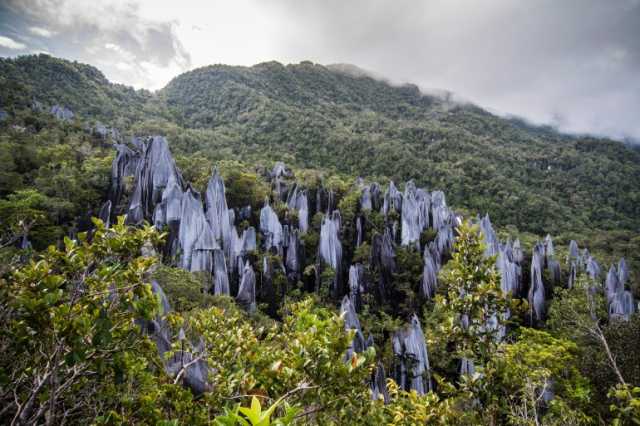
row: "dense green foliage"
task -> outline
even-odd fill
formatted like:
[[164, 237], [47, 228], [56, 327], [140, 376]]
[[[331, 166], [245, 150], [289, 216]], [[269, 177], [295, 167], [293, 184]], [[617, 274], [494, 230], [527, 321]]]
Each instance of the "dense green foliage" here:
[[[443, 356], [434, 368], [437, 390], [424, 396], [399, 390], [393, 380], [388, 382], [392, 399], [388, 405], [371, 399], [367, 381], [379, 354], [372, 348], [345, 361], [344, 356], [353, 334], [344, 331], [342, 320], [316, 297], [308, 296], [286, 303], [282, 323], [242, 312], [230, 298], [201, 295], [201, 282], [184, 272], [155, 267], [156, 258], [141, 256], [162, 239], [152, 228], [128, 229], [120, 222], [108, 231], [99, 221], [89, 244], [84, 234], [77, 244], [67, 239], [63, 250], [51, 248], [29, 264], [17, 267], [2, 284], [0, 312], [4, 325], [1, 335], [0, 380], [4, 408], [0, 418], [25, 423], [62, 420], [73, 423], [91, 420], [96, 423], [203, 424], [314, 424], [591, 424], [595, 420], [590, 381], [577, 368], [578, 346], [570, 340], [521, 326], [511, 338], [499, 343], [475, 320], [505, 307], [497, 285], [495, 267], [482, 256], [484, 248], [475, 229], [462, 226], [451, 264], [443, 273], [445, 298], [465, 287], [470, 297], [448, 302], [442, 299], [424, 313], [430, 326], [432, 355]], [[158, 315], [157, 303], [147, 283], [151, 272], [163, 281], [172, 304], [180, 309], [166, 317], [174, 330], [185, 329], [182, 351], [197, 343], [211, 368], [212, 389], [197, 399], [165, 373], [149, 338], [141, 333], [137, 320]], [[621, 401], [614, 411], [621, 418], [633, 419], [637, 403], [633, 393], [617, 387], [611, 394]], [[454, 361], [462, 356], [477, 360], [477, 372], [460, 378], [447, 371], [446, 360]], [[470, 314], [472, 327], [465, 331], [456, 326], [461, 311]], [[555, 396], [550, 404], [540, 404], [540, 391], [551, 385]], [[436, 349], [454, 344], [455, 349], [447, 352]], [[26, 351], [30, 357], [17, 356]]]
[[526, 126], [517, 121], [502, 119], [472, 105], [454, 103], [446, 99], [421, 94], [415, 86], [395, 87], [365, 76], [357, 76], [308, 62], [285, 66], [273, 61], [249, 68], [218, 65], [197, 69], [177, 77], [156, 96], [110, 83], [95, 68], [42, 55], [0, 60], [1, 108], [19, 113], [35, 98], [47, 105], [64, 104], [89, 120], [102, 119], [123, 131], [167, 134], [176, 153], [197, 154], [209, 159], [237, 159], [250, 163], [268, 163], [279, 159], [303, 168], [318, 168], [347, 174], [402, 180], [414, 179], [418, 184], [446, 191], [452, 205], [490, 214], [496, 223], [539, 234], [620, 229], [636, 232], [640, 227], [640, 152], [620, 143], [596, 138], [565, 136], [548, 129]]
[[[440, 274], [435, 300], [423, 301], [419, 291], [423, 260], [414, 248], [397, 247], [389, 300], [365, 293], [359, 315], [365, 335], [372, 334], [377, 347], [343, 360], [352, 337], [337, 314], [338, 301], [329, 290], [335, 270], [315, 271], [321, 214], [310, 218], [310, 231], [302, 237], [306, 258], [299, 282], [291, 283], [277, 270], [272, 280], [278, 299], [258, 288], [258, 312], [248, 315], [230, 298], [206, 294], [207, 277], [163, 265], [142, 246], [157, 246], [164, 236], [152, 228], [129, 229], [120, 223], [109, 229], [90, 220], [107, 196], [112, 155], [111, 140], [98, 138], [87, 129], [98, 121], [117, 127], [124, 134], [166, 134], [184, 179], [203, 192], [215, 164], [224, 178], [229, 206], [252, 205], [253, 216], [239, 226], [256, 225], [264, 197], [274, 194], [264, 175], [277, 159], [294, 168], [295, 180], [312, 191], [320, 185], [332, 189], [342, 216], [341, 236], [345, 259], [362, 264], [373, 284], [382, 274], [371, 264], [371, 236], [383, 232], [385, 219], [379, 212], [359, 212], [356, 175], [382, 182], [412, 179], [427, 188], [445, 190], [448, 203], [470, 216], [489, 211], [503, 238], [520, 236], [526, 253], [545, 232], [556, 234], [557, 259], [564, 259], [570, 238], [594, 253], [605, 267], [625, 255], [632, 268], [631, 286], [637, 293], [640, 264], [640, 152], [620, 143], [586, 137], [572, 137], [496, 117], [476, 107], [422, 94], [413, 86], [394, 87], [380, 81], [309, 63], [285, 66], [272, 62], [250, 67], [212, 66], [185, 73], [155, 95], [109, 83], [96, 68], [43, 55], [0, 60], [0, 108], [9, 114], [0, 127], [0, 423], [40, 423], [169, 424], [499, 424], [540, 425], [637, 423], [640, 416], [640, 316], [625, 322], [607, 320], [605, 300], [586, 291], [590, 284], [582, 275], [573, 289], [549, 288], [549, 320], [541, 330], [524, 326], [525, 302], [501, 294], [495, 259], [487, 259], [476, 227], [461, 226], [452, 257]], [[368, 382], [378, 362], [390, 372], [393, 361], [390, 337], [412, 313], [418, 313], [427, 340], [435, 391], [423, 396], [402, 390], [389, 379], [390, 404], [372, 400]], [[184, 329], [186, 347], [203, 346], [213, 388], [197, 398], [166, 373], [152, 339], [140, 331], [139, 321], [160, 315], [148, 283], [154, 278], [162, 286], [174, 311], [165, 317], [175, 335]], [[45, 106], [66, 105], [77, 115], [66, 123], [30, 107], [35, 98]], [[368, 241], [356, 249], [354, 218], [363, 214]], [[486, 320], [495, 313], [507, 332], [503, 340], [496, 339], [497, 329], [486, 328]], [[474, 361], [476, 373], [460, 377], [457, 368], [462, 357]], [[278, 216], [296, 218], [283, 202], [272, 203]], [[268, 255], [260, 250], [250, 255], [258, 276], [262, 256]], [[26, 232], [33, 248], [15, 247]], [[554, 392], [551, 402], [542, 401], [542, 389]], [[422, 245], [436, 236], [429, 230], [422, 235]], [[469, 317], [470, 327], [460, 327], [461, 314]], [[267, 258], [274, 266], [283, 260], [271, 253]]]
[[356, 77], [311, 63], [284, 66], [273, 61], [248, 68], [216, 65], [195, 70], [175, 78], [161, 93], [181, 127], [210, 130], [210, 140], [197, 145], [202, 153], [225, 148], [244, 160], [284, 160], [300, 167], [329, 169], [351, 175], [378, 176], [401, 181], [415, 179], [417, 184], [445, 191], [453, 205], [490, 213], [495, 222], [502, 225], [512, 224], [524, 231], [537, 232], [582, 231], [595, 228], [636, 230], [640, 228], [639, 216], [640, 154], [619, 143], [586, 137], [568, 137], [552, 132], [538, 131], [492, 115], [474, 106], [457, 104], [432, 96], [423, 96], [415, 86], [394, 87], [367, 77]]
[[[562, 135], [548, 128], [527, 126], [520, 121], [500, 118], [472, 105], [455, 103], [445, 97], [425, 96], [414, 86], [395, 87], [367, 76], [344, 71], [344, 67], [326, 67], [308, 62], [285, 66], [273, 61], [248, 68], [218, 65], [202, 68], [180, 75], [155, 95], [109, 83], [96, 68], [43, 55], [0, 60], [1, 109], [10, 112], [10, 119], [1, 124], [7, 130], [16, 125], [27, 128], [26, 140], [34, 138], [30, 131], [50, 128], [48, 114], [33, 114], [28, 107], [34, 98], [48, 107], [54, 104], [68, 105], [81, 119], [74, 128], [100, 120], [119, 129], [123, 134], [166, 134], [180, 164], [198, 168], [204, 178], [215, 161], [234, 160], [250, 165], [268, 166], [278, 159], [300, 169], [317, 169], [342, 175], [400, 182], [410, 179], [427, 188], [444, 190], [450, 204], [471, 214], [488, 212], [496, 225], [509, 228], [510, 234], [558, 235], [564, 245], [572, 238], [596, 251], [604, 262], [615, 262], [621, 255], [631, 260], [634, 272], [640, 269], [637, 258], [640, 247], [640, 150], [606, 139]], [[29, 167], [28, 162], [3, 154], [3, 187], [15, 190], [16, 167]], [[1, 152], [14, 153], [15, 142]], [[26, 146], [40, 145], [40, 139]], [[32, 157], [34, 151], [22, 151]]]
[[108, 120], [109, 125], [120, 126], [129, 124], [142, 116], [142, 109], [152, 96], [149, 92], [135, 90], [126, 86], [110, 83], [98, 69], [88, 65], [54, 58], [44, 54], [34, 56], [26, 56], [15, 59], [0, 59], [0, 93], [2, 93], [2, 108], [18, 112], [24, 108], [31, 107], [34, 101], [40, 102], [43, 109], [49, 110], [52, 105], [59, 105], [68, 107], [75, 113], [97, 120]]

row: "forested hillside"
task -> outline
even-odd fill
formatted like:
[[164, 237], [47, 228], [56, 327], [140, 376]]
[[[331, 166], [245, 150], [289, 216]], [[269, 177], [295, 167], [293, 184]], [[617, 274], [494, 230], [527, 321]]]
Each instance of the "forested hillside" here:
[[[212, 129], [212, 148], [221, 142], [242, 159], [256, 161], [285, 159], [301, 167], [322, 168], [352, 175], [385, 177], [397, 181], [415, 179], [418, 184], [447, 191], [453, 204], [473, 211], [490, 213], [497, 223], [536, 233], [613, 229], [640, 230], [640, 154], [619, 143], [587, 137], [570, 137], [517, 124], [490, 114], [473, 105], [461, 105], [421, 94], [416, 86], [393, 87], [367, 77], [358, 78], [311, 63], [285, 66], [272, 62], [250, 67], [211, 66], [186, 73], [174, 79], [161, 93], [182, 127]], [[206, 152], [208, 145], [205, 141], [199, 149]]]
[[41, 55], [0, 61], [0, 423], [285, 425], [290, 424], [485, 424], [544, 425], [633, 424], [640, 421], [639, 295], [640, 247], [640, 151], [615, 141], [558, 134], [553, 130], [497, 117], [475, 106], [423, 94], [414, 86], [395, 87], [342, 66], [260, 64], [249, 68], [216, 65], [181, 74], [156, 94], [112, 84], [94, 67]]

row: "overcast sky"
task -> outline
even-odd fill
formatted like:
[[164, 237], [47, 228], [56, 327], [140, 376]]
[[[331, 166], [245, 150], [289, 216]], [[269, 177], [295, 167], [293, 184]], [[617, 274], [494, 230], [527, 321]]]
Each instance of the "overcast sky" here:
[[0, 56], [11, 56], [41, 52], [89, 63], [101, 69], [111, 81], [157, 90], [182, 71], [214, 63], [248, 65], [271, 60], [294, 64], [307, 59], [321, 64], [351, 63], [400, 83], [413, 82], [425, 90], [444, 89], [495, 112], [521, 116], [534, 122], [554, 125], [565, 131], [597, 134], [640, 140], [640, 0], [471, 0], [467, 1], [445, 0], [228, 0], [140, 0], [0, 0]]

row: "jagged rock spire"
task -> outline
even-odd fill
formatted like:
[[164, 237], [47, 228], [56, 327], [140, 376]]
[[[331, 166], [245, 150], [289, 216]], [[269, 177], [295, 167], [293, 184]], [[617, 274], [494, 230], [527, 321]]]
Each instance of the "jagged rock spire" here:
[[418, 394], [422, 395], [432, 390], [429, 361], [426, 343], [420, 324], [419, 319], [413, 314], [409, 326], [398, 331], [394, 335], [392, 341], [394, 356], [396, 360], [396, 380], [400, 387], [406, 390], [415, 390]]
[[134, 151], [124, 144], [114, 144], [114, 148], [116, 149], [116, 154], [112, 162], [111, 173], [111, 186], [109, 192], [109, 199], [112, 203], [113, 207], [115, 207], [119, 204], [124, 188], [124, 180], [126, 177], [135, 175], [140, 158], [140, 154]]
[[297, 212], [298, 220], [298, 227], [301, 233], [304, 234], [308, 231], [309, 223], [309, 211], [307, 191], [299, 189], [297, 185], [295, 185], [290, 193], [288, 197], [287, 204], [289, 208], [294, 210]]
[[479, 221], [480, 228], [483, 238], [485, 245], [485, 256], [489, 257], [498, 254], [499, 248], [499, 242], [496, 234], [491, 223], [488, 213]]
[[[171, 310], [167, 297], [158, 282], [154, 280], [151, 283], [153, 293], [159, 297], [160, 301], [161, 312], [156, 319], [142, 322], [144, 329], [154, 338], [161, 359], [164, 363], [165, 371], [171, 376], [177, 376], [184, 368], [185, 370], [182, 376], [182, 382], [184, 386], [189, 388], [196, 395], [200, 395], [211, 389], [208, 379], [209, 368], [207, 362], [203, 359], [196, 360], [196, 354], [189, 352], [180, 350], [175, 352], [170, 357], [164, 356], [172, 350], [171, 339], [171, 332], [164, 318]], [[178, 339], [185, 340], [186, 338], [184, 330], [180, 329]], [[194, 347], [196, 353], [202, 351], [201, 344]]]
[[[618, 265], [618, 270], [616, 270], [616, 266], [612, 265], [607, 275], [605, 286], [605, 290], [609, 306], [609, 316], [612, 318], [628, 320], [631, 315], [636, 311], [636, 304], [631, 292], [625, 289], [625, 282], [628, 276], [628, 271], [624, 259], [621, 259]], [[621, 275], [625, 280], [621, 279]]]
[[435, 295], [437, 287], [437, 266], [429, 247], [425, 247], [423, 257], [424, 263], [423, 268], [423, 272], [421, 284], [421, 296], [427, 299], [432, 299]]
[[363, 187], [361, 196], [360, 201], [360, 206], [363, 211], [380, 210], [380, 202], [381, 192], [380, 185], [375, 182]]
[[230, 220], [230, 212], [226, 202], [224, 182], [217, 169], [214, 169], [213, 174], [208, 183], [205, 195], [206, 209], [206, 215], [213, 232], [213, 235], [219, 246], [223, 248], [227, 259], [231, 259], [232, 249], [232, 234], [231, 229], [233, 225]]
[[342, 259], [342, 245], [339, 238], [339, 234], [341, 221], [339, 211], [335, 210], [331, 215], [325, 215], [322, 221], [320, 235], [320, 254], [324, 262], [330, 265], [336, 272], [340, 267]]
[[256, 308], [256, 289], [255, 287], [256, 283], [255, 274], [248, 260], [245, 264], [242, 274], [238, 294], [236, 298], [237, 303], [243, 307], [247, 311], [251, 313], [255, 312]]
[[530, 315], [532, 322], [545, 320], [545, 306], [546, 300], [544, 284], [542, 279], [543, 261], [543, 254], [544, 250], [541, 244], [537, 244], [533, 249], [531, 264], [531, 280], [528, 298], [530, 309]]
[[349, 271], [349, 296], [357, 312], [361, 309], [361, 300], [362, 294], [365, 290], [364, 281], [364, 269], [363, 265], [358, 263], [350, 266]]
[[299, 236], [299, 230], [294, 229], [289, 232], [285, 263], [288, 277], [290, 281], [295, 283], [300, 277], [302, 264], [301, 253], [301, 244]]
[[372, 374], [371, 383], [372, 399], [375, 400], [383, 399], [384, 403], [387, 404], [390, 400], [390, 398], [386, 384], [386, 376], [384, 367], [382, 363], [378, 362], [375, 370]]
[[142, 154], [137, 166], [135, 187], [127, 215], [127, 222], [133, 224], [139, 224], [145, 219], [152, 220], [156, 206], [162, 199], [163, 192], [172, 177], [182, 188], [183, 181], [170, 152], [166, 138], [159, 136], [154, 136], [149, 138], [135, 140], [142, 150]]
[[399, 213], [402, 209], [402, 194], [396, 187], [393, 181], [390, 181], [389, 186], [386, 192], [385, 192], [382, 210], [382, 213], [386, 216], [393, 210]]
[[223, 251], [218, 248], [213, 251], [213, 285], [212, 289], [213, 294], [218, 295], [230, 295], [230, 290], [229, 281], [226, 263]]
[[217, 246], [208, 222], [205, 217], [200, 196], [200, 195], [189, 187], [183, 197], [179, 229], [179, 241], [182, 253], [180, 265], [183, 269], [194, 272], [196, 271], [211, 270], [213, 251]]
[[276, 213], [270, 206], [268, 197], [266, 198], [264, 207], [261, 209], [260, 218], [260, 230], [264, 239], [265, 249], [276, 248], [280, 254], [282, 253], [283, 235], [283, 228]]
[[360, 323], [354, 306], [349, 296], [344, 296], [341, 303], [340, 314], [344, 321], [345, 330], [350, 331], [350, 330], [355, 331], [354, 338], [345, 355], [345, 361], [349, 361], [352, 357], [354, 353], [364, 352], [366, 343], [362, 332]]

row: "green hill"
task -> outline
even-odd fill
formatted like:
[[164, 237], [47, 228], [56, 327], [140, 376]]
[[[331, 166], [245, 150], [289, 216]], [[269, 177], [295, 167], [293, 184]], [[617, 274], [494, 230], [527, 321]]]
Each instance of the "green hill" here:
[[[217, 65], [198, 69], [178, 76], [160, 92], [181, 127], [212, 129], [216, 145], [223, 139], [226, 146], [242, 145], [240, 152], [245, 160], [274, 160], [286, 158], [299, 166], [332, 170], [353, 175], [386, 177], [398, 181], [414, 179], [421, 185], [445, 190], [452, 204], [478, 212], [489, 212], [497, 223], [516, 225], [518, 229], [537, 233], [590, 230], [594, 228], [640, 230], [640, 154], [619, 142], [588, 137], [571, 137], [543, 128], [524, 126], [518, 121], [500, 118], [472, 105], [457, 104], [432, 96], [423, 96], [416, 86], [395, 87], [368, 77], [358, 77], [310, 63], [284, 66], [271, 61], [248, 68]], [[205, 141], [198, 149], [207, 152]]]
[[43, 55], [0, 60], [0, 108], [18, 113], [36, 99], [46, 105], [65, 104], [86, 121], [101, 120], [129, 133], [167, 133], [176, 154], [195, 155], [211, 160], [234, 159], [250, 164], [268, 164], [281, 159], [296, 167], [319, 169], [342, 174], [403, 182], [410, 179], [429, 188], [445, 190], [450, 204], [473, 213], [489, 213], [496, 225], [516, 227], [513, 231], [561, 235], [571, 238], [597, 238], [600, 230], [623, 231], [620, 237], [630, 244], [640, 228], [640, 152], [624, 144], [606, 139], [563, 135], [547, 127], [528, 126], [519, 120], [501, 118], [473, 105], [456, 103], [441, 97], [423, 95], [415, 85], [396, 86], [354, 72], [349, 66], [324, 66], [307, 62], [285, 66], [274, 61], [247, 67], [217, 65], [200, 68], [178, 76], [156, 95], [111, 83], [94, 67]]
[[153, 96], [148, 91], [138, 90], [123, 85], [110, 83], [100, 70], [92, 66], [40, 54], [36, 56], [24, 56], [13, 59], [0, 58], [0, 106], [9, 109], [18, 109], [30, 106], [34, 100], [39, 102], [47, 109], [56, 104], [69, 108], [75, 113], [94, 120], [110, 121], [114, 125], [126, 125], [142, 117], [143, 105]]

